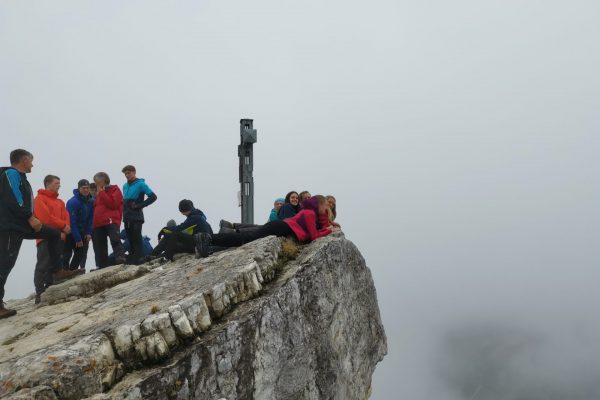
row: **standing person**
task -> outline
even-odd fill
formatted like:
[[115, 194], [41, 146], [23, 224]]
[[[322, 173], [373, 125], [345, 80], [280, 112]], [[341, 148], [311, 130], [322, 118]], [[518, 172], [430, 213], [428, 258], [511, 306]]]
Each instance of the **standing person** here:
[[78, 188], [73, 190], [73, 197], [67, 201], [66, 207], [69, 214], [71, 229], [71, 233], [67, 237], [63, 254], [63, 268], [73, 270], [80, 269], [85, 273], [85, 267], [89, 245], [92, 238], [93, 208], [94, 200], [90, 193], [90, 185], [89, 181], [85, 179], [81, 179], [78, 183]]
[[[60, 231], [42, 224], [33, 214], [33, 192], [26, 176], [33, 169], [33, 154], [23, 149], [15, 149], [10, 154], [10, 167], [0, 167], [0, 319], [16, 315], [16, 310], [7, 309], [3, 301], [5, 293], [5, 286], [8, 277], [17, 260], [22, 241], [26, 239], [45, 239], [54, 244], [60, 240]], [[51, 252], [52, 266], [60, 266], [60, 253]], [[50, 246], [51, 250], [55, 246]]]
[[110, 241], [115, 257], [116, 264], [124, 264], [126, 260], [123, 246], [120, 239], [119, 231], [123, 215], [123, 196], [120, 189], [117, 185], [110, 185], [110, 177], [104, 172], [98, 172], [94, 177], [98, 192], [94, 202], [92, 232], [93, 245], [96, 261], [97, 268], [104, 268], [109, 265], [108, 258], [108, 248], [107, 237]]
[[283, 207], [279, 211], [278, 215], [281, 220], [295, 216], [300, 210], [299, 196], [296, 191], [290, 191], [285, 197], [284, 201], [285, 203]]
[[196, 257], [199, 258], [209, 256], [211, 246], [232, 247], [240, 246], [244, 244], [270, 235], [281, 236], [290, 236], [295, 238], [300, 241], [311, 241], [329, 234], [333, 231], [339, 230], [339, 228], [321, 226], [318, 222], [323, 215], [327, 219], [327, 209], [329, 206], [324, 196], [316, 195], [307, 200], [303, 204], [303, 209], [293, 217], [283, 220], [271, 221], [255, 230], [236, 233], [225, 233], [212, 235], [204, 233], [200, 233], [194, 236], [196, 243]]
[[144, 181], [144, 179], [137, 178], [135, 166], [127, 165], [122, 170], [127, 180], [123, 187], [124, 202], [123, 207], [123, 219], [128, 238], [131, 244], [131, 248], [128, 258], [128, 263], [137, 264], [141, 263], [143, 245], [142, 226], [144, 222], [144, 218], [143, 209], [157, 200], [157, 196]]
[[60, 231], [60, 240], [52, 241], [41, 239], [36, 239], [37, 251], [37, 261], [34, 274], [34, 282], [36, 294], [35, 303], [38, 304], [41, 300], [40, 295], [56, 280], [68, 279], [77, 275], [77, 271], [67, 271], [60, 268], [60, 263], [54, 263], [51, 254], [59, 254], [63, 251], [64, 241], [71, 232], [69, 215], [66, 209], [64, 201], [58, 198], [60, 186], [60, 178], [54, 175], [47, 175], [44, 179], [44, 189], [39, 189], [38, 194], [34, 200], [34, 216], [43, 224], [56, 229]]

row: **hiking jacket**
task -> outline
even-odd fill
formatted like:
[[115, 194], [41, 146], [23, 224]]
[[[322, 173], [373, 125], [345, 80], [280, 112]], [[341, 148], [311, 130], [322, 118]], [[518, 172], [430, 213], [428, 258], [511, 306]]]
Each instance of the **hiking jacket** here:
[[147, 184], [146, 184], [144, 179], [137, 178], [132, 183], [126, 182], [123, 187], [123, 197], [124, 201], [123, 206], [123, 222], [144, 222], [144, 217], [142, 209], [156, 201], [157, 197]]
[[117, 185], [110, 185], [105, 187], [105, 191], [98, 192], [94, 202], [93, 213], [93, 222], [92, 227], [96, 228], [112, 224], [121, 225], [123, 214], [123, 197], [121, 191]]
[[323, 236], [329, 235], [332, 231], [325, 227], [318, 227], [317, 222], [317, 215], [313, 210], [307, 209], [302, 210], [292, 218], [285, 219], [284, 221], [293, 231], [299, 241], [311, 241]]
[[[63, 200], [58, 198], [58, 193], [44, 189], [39, 189], [34, 201], [34, 216], [39, 219], [42, 224], [55, 228], [61, 231], [67, 226], [70, 225], [70, 219]], [[38, 244], [44, 240], [39, 239], [35, 241]]]
[[167, 233], [176, 232], [183, 232], [191, 234], [202, 233], [206, 233], [211, 234], [213, 233], [212, 229], [210, 225], [207, 221], [205, 214], [200, 210], [194, 208], [188, 216], [184, 222], [176, 226], [169, 228], [163, 228], [163, 232]]
[[73, 189], [73, 197], [67, 201], [66, 208], [69, 214], [71, 226], [71, 233], [72, 237], [75, 242], [80, 242], [85, 235], [92, 235], [93, 211], [94, 198], [90, 195], [83, 197], [78, 189]]
[[285, 219], [293, 217], [298, 213], [300, 206], [294, 206], [289, 203], [287, 203], [283, 205], [283, 206], [279, 211], [278, 213], [279, 219]]
[[268, 221], [273, 221], [280, 220], [280, 218], [276, 210], [273, 208], [270, 213], [270, 215]]
[[18, 171], [12, 167], [2, 167], [0, 170], [0, 232], [6, 232], [15, 231], [25, 233], [30, 233], [33, 231], [27, 220], [33, 215], [33, 192], [25, 174]]

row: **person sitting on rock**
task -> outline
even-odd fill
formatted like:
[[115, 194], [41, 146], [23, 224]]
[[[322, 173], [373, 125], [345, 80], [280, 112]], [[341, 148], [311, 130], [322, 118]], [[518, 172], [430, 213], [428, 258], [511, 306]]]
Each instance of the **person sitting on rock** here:
[[284, 198], [277, 198], [274, 202], [274, 207], [271, 211], [268, 221], [273, 221], [278, 220], [280, 219], [278, 215], [279, 210], [282, 208], [285, 202]]
[[206, 257], [210, 254], [211, 246], [230, 247], [237, 247], [249, 242], [265, 237], [273, 235], [278, 236], [290, 236], [300, 241], [311, 241], [329, 234], [340, 229], [335, 227], [326, 227], [319, 224], [320, 216], [324, 216], [328, 218], [327, 210], [329, 206], [325, 197], [320, 195], [316, 195], [305, 201], [302, 205], [302, 210], [293, 217], [283, 220], [271, 221], [254, 230], [245, 232], [233, 233], [225, 233], [212, 235], [205, 233], [200, 233], [193, 236], [196, 242], [196, 258]]
[[284, 206], [279, 210], [278, 215], [281, 220], [295, 216], [300, 210], [300, 205], [299, 196], [296, 191], [290, 191], [285, 197], [284, 202]]
[[[142, 253], [145, 258], [153, 253], [153, 248], [150, 242], [152, 240], [147, 236], [143, 235], [143, 242]], [[122, 241], [124, 250], [126, 255], [131, 251], [131, 246], [127, 236], [127, 233], [125, 229], [122, 229], [120, 233], [120, 237]], [[114, 252], [108, 256], [109, 264], [110, 266], [117, 265], [116, 263], [115, 256]]]
[[161, 256], [167, 261], [173, 261], [174, 254], [181, 253], [195, 253], [195, 243], [193, 235], [200, 233], [212, 234], [213, 231], [204, 214], [201, 210], [195, 208], [191, 200], [185, 199], [180, 201], [179, 206], [179, 211], [187, 217], [184, 222], [173, 227], [164, 227], [158, 235], [165, 234], [161, 240], [164, 244], [157, 247], [158, 251], [153, 251], [152, 256], [156, 257]]

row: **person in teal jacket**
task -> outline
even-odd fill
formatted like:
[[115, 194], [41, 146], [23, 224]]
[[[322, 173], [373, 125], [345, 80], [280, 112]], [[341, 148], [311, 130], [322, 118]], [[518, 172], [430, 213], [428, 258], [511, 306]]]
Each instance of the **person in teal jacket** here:
[[284, 198], [277, 198], [274, 202], [274, 208], [271, 210], [270, 215], [268, 221], [274, 221], [279, 220], [281, 219], [278, 214], [279, 210], [283, 207], [285, 201]]

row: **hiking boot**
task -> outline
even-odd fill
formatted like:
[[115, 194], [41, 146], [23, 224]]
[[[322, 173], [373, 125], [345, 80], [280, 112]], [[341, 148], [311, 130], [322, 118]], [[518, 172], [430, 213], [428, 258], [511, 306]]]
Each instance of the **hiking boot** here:
[[194, 235], [195, 247], [195, 252], [196, 258], [203, 258], [208, 256], [209, 254], [211, 242], [211, 238], [210, 234], [204, 233], [199, 233]]
[[126, 258], [124, 257], [119, 257], [115, 259], [115, 265], [127, 264], [126, 263]]
[[68, 270], [60, 269], [52, 274], [53, 279], [55, 284], [71, 279], [80, 274], [77, 270]]
[[237, 233], [237, 231], [235, 229], [226, 227], [221, 227], [219, 231], [220, 234], [227, 233]]
[[220, 225], [219, 223], [220, 228], [227, 228], [234, 229], [234, 224], [228, 221], [224, 220], [220, 220]]
[[160, 257], [158, 256], [152, 255], [148, 255], [144, 257], [143, 256], [142, 262], [146, 263], [149, 262], [150, 262]]
[[7, 318], [13, 316], [17, 314], [17, 312], [16, 310], [8, 309], [5, 307], [5, 303], [2, 301], [0, 301], [0, 319]]
[[34, 303], [36, 304], [40, 304], [41, 302], [41, 294], [37, 294], [35, 295], [35, 299]]

